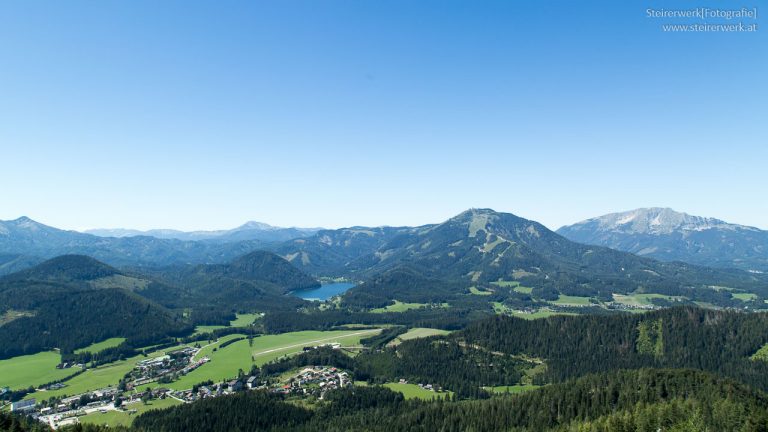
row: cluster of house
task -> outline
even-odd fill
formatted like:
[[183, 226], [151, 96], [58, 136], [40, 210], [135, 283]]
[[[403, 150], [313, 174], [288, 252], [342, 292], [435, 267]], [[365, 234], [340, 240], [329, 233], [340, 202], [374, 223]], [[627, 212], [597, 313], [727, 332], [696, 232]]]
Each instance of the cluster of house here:
[[333, 367], [319, 366], [305, 368], [287, 380], [276, 384], [270, 384], [257, 376], [249, 376], [218, 383], [205, 384], [197, 386], [189, 390], [170, 392], [169, 396], [188, 402], [192, 402], [202, 399], [213, 398], [246, 390], [267, 389], [273, 392], [291, 395], [314, 395], [321, 399], [326, 391], [353, 385], [348, 373]]
[[171, 392], [171, 396], [186, 402], [193, 402], [197, 400], [217, 397], [234, 393], [245, 390], [249, 390], [259, 388], [263, 388], [265, 382], [259, 382], [257, 376], [249, 376], [218, 383], [207, 384], [196, 386], [192, 389], [188, 390]]
[[35, 398], [12, 403], [11, 411], [22, 412], [56, 429], [62, 426], [77, 423], [77, 417], [83, 415], [99, 411], [105, 412], [114, 409], [114, 400], [119, 392], [114, 388], [107, 388], [66, 398], [60, 400], [44, 401], [38, 404]]
[[347, 372], [339, 370], [334, 367], [316, 366], [306, 368], [302, 370], [296, 375], [292, 377], [286, 382], [273, 388], [272, 391], [277, 393], [301, 395], [313, 395], [322, 399], [326, 391], [353, 385]]
[[[441, 386], [429, 384], [418, 383], [417, 385], [422, 389], [435, 392], [442, 392], [443, 390]], [[400, 379], [399, 382], [401, 384], [408, 384], [408, 381], [404, 379]]]
[[76, 363], [73, 361], [69, 362], [64, 362], [57, 364], [56, 368], [59, 369], [67, 369], [73, 367], [85, 368], [85, 365], [80, 363]]
[[126, 388], [130, 390], [148, 383], [156, 381], [163, 381], [162, 378], [167, 377], [170, 382], [170, 377], [175, 374], [185, 374], [197, 368], [210, 360], [207, 356], [196, 361], [192, 361], [199, 349], [191, 347], [186, 347], [181, 349], [169, 352], [165, 355], [140, 361], [131, 373]]
[[654, 310], [661, 309], [661, 307], [656, 305], [631, 305], [619, 302], [609, 302], [605, 304], [608, 309], [617, 310]]
[[[89, 392], [59, 400], [52, 403], [44, 401], [37, 405], [35, 398], [13, 403], [11, 407], [12, 411], [22, 412], [50, 426], [54, 429], [64, 426], [78, 423], [78, 417], [97, 412], [103, 413], [114, 410], [135, 411], [125, 408], [133, 403], [138, 403], [146, 397], [162, 399], [172, 392], [165, 388], [158, 388], [142, 392], [126, 393], [120, 394], [117, 388], [111, 387]], [[116, 402], [119, 398], [121, 403], [119, 409]]]

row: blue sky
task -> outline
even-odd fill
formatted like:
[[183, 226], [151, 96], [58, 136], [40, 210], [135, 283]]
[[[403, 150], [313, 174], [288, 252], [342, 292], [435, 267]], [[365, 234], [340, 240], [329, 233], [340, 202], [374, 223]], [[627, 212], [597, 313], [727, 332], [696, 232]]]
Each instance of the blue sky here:
[[540, 221], [551, 228], [608, 212], [658, 205], [768, 229], [768, 90], [768, 28], [754, 33], [666, 33], [659, 26], [677, 21], [646, 18], [647, 8], [765, 7], [765, 0], [746, 4], [720, 0], [550, 2], [476, 1], [290, 1], [69, 2], [11, 1], [0, 5], [0, 220], [26, 215], [47, 224], [72, 229], [103, 227], [209, 229], [233, 227], [252, 219], [285, 226], [411, 225], [441, 221], [469, 207], [489, 207]]

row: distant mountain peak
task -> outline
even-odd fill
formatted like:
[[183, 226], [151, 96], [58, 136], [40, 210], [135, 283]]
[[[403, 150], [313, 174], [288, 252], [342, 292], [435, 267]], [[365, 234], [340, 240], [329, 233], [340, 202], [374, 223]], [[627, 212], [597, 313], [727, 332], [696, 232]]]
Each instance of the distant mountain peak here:
[[276, 227], [268, 224], [256, 221], [249, 221], [244, 224], [234, 229], [237, 230], [255, 229], [258, 230], [274, 230], [281, 229], [280, 227]]
[[488, 208], [471, 208], [466, 210], [454, 217], [455, 218], [468, 218], [480, 216], [491, 215], [495, 215], [500, 213], [492, 209]]
[[486, 220], [492, 216], [497, 216], [501, 214], [491, 209], [485, 208], [470, 208], [447, 220], [447, 222], [462, 223], [471, 223], [478, 220]]
[[638, 209], [596, 217], [568, 226], [561, 227], [557, 232], [570, 240], [588, 244], [604, 246], [667, 261], [682, 261], [695, 264], [719, 267], [733, 267], [748, 270], [765, 271], [768, 267], [768, 232], [752, 227], [728, 223], [716, 218], [695, 216], [667, 208], [654, 207]]
[[22, 216], [9, 222], [18, 227], [24, 228], [41, 227], [46, 226], [26, 216]]
[[678, 212], [670, 208], [653, 207], [649, 208], [641, 208], [623, 212], [609, 214], [583, 221], [571, 226], [572, 229], [578, 230], [580, 226], [597, 225], [598, 229], [624, 233], [660, 235], [680, 231], [700, 231], [714, 228], [725, 229], [752, 229], [741, 225], [730, 224], [718, 219], [706, 217], [694, 216], [682, 212]]

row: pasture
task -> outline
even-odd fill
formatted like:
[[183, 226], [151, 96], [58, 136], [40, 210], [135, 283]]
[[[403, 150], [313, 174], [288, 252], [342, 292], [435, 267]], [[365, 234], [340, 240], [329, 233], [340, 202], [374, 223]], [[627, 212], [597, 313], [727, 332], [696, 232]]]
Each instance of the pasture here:
[[402, 342], [407, 340], [426, 337], [438, 335], [445, 335], [450, 333], [450, 331], [437, 329], [427, 328], [412, 328], [405, 333], [397, 337], [388, 344], [390, 346], [396, 346]]
[[417, 309], [428, 305], [425, 303], [406, 303], [395, 300], [395, 304], [380, 308], [372, 309], [371, 312], [373, 313], [396, 312], [403, 312], [412, 309]]
[[415, 384], [405, 383], [387, 383], [382, 385], [394, 391], [402, 393], [406, 399], [412, 399], [416, 398], [424, 400], [439, 399], [444, 399], [452, 395], [454, 392], [446, 391], [438, 392], [422, 388]]
[[164, 399], [154, 399], [145, 404], [142, 402], [134, 402], [121, 408], [125, 410], [112, 410], [104, 413], [98, 412], [85, 415], [78, 418], [81, 423], [100, 425], [106, 425], [111, 427], [122, 426], [130, 426], [133, 421], [133, 419], [144, 412], [155, 409], [165, 409], [183, 403], [173, 398], [167, 397]]
[[96, 353], [105, 349], [109, 348], [116, 347], [122, 343], [127, 339], [125, 338], [111, 338], [100, 342], [94, 343], [86, 347], [75, 350], [75, 354], [86, 352]]
[[60, 363], [61, 358], [58, 352], [51, 351], [38, 353], [33, 355], [25, 355], [3, 360], [0, 360], [0, 387], [8, 387], [13, 390], [32, 387], [63, 379], [79, 371], [79, 368], [61, 369], [56, 369], [56, 365]]

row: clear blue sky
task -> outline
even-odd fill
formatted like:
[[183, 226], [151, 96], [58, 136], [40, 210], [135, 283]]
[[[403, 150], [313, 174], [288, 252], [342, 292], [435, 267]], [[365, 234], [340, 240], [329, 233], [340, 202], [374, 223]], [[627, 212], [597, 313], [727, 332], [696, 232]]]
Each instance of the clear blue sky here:
[[646, 8], [768, 6], [765, 0], [635, 1], [363, 1], [29, 1], [0, 2], [0, 220], [26, 215], [47, 224], [72, 229], [103, 227], [205, 229], [233, 227], [251, 219], [286, 226], [410, 225], [441, 221], [469, 207], [489, 207], [540, 221], [551, 228], [600, 214], [646, 206], [662, 206], [768, 229], [768, 26], [757, 33], [664, 33], [659, 26], [679, 21], [647, 18]]

